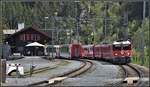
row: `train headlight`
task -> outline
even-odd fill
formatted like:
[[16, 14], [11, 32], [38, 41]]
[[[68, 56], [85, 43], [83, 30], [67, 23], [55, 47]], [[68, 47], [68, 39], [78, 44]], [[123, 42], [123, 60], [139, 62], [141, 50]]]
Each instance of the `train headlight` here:
[[130, 53], [128, 51], [127, 55], [130, 56]]
[[119, 54], [115, 53], [113, 54], [116, 56]]
[[122, 50], [121, 52], [122, 56], [124, 53]]

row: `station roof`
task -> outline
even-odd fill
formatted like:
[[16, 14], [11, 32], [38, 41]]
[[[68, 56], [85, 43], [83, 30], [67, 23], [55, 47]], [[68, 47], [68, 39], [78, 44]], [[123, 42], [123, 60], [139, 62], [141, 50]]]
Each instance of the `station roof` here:
[[5, 29], [7, 30], [3, 30], [3, 34], [13, 34], [17, 32], [17, 30], [13, 29]]
[[51, 37], [46, 33], [42, 31], [41, 31], [36, 27], [26, 27], [12, 34], [8, 37], [6, 38], [14, 37], [20, 34], [21, 33], [26, 32], [24, 31], [32, 30], [37, 32], [49, 38]]
[[93, 45], [83, 45], [81, 46], [85, 48], [95, 46]]

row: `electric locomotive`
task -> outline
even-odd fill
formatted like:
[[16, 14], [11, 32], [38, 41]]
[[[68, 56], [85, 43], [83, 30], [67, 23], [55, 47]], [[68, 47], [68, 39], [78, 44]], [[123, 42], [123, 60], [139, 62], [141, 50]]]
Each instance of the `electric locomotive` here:
[[108, 61], [112, 63], [119, 64], [123, 64], [130, 63], [131, 61], [131, 44], [129, 41], [125, 41], [115, 42], [117, 41], [113, 42], [115, 43], [109, 44], [95, 45], [94, 48], [94, 57], [97, 59], [102, 59]]
[[132, 62], [131, 61], [131, 53], [132, 55], [131, 48], [131, 42], [127, 41], [123, 41], [119, 42], [115, 42], [112, 44], [113, 50], [113, 57], [114, 55], [113, 59], [114, 57], [113, 62], [118, 63], [123, 63], [124, 64]]

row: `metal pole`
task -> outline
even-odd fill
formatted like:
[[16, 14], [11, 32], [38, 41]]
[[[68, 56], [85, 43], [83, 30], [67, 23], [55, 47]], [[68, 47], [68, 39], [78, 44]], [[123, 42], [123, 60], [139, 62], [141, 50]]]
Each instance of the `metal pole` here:
[[78, 16], [78, 2], [76, 0], [76, 14], [77, 26], [77, 40], [79, 43], [79, 27], [80, 23], [79, 25], [80, 19]]
[[1, 65], [0, 63], [1, 67], [1, 82], [4, 83], [6, 82], [6, 59], [1, 59]]
[[143, 21], [145, 19], [146, 7], [146, 1], [143, 1]]
[[106, 41], [106, 35], [107, 23], [107, 3], [105, 3], [105, 11], [104, 24], [104, 41]]
[[45, 32], [46, 30], [46, 18], [45, 20]]
[[54, 59], [53, 56], [53, 29], [52, 32], [52, 61]]
[[96, 38], [95, 36], [96, 34], [96, 27], [95, 22], [96, 24], [94, 17], [92, 22], [93, 24], [92, 23], [93, 27], [93, 44], [95, 44], [96, 40], [95, 42]]
[[46, 19], [50, 18], [48, 17], [44, 17], [45, 21], [45, 32], [46, 30]]
[[127, 29], [128, 21], [128, 14], [126, 10], [124, 13], [124, 17], [123, 21], [124, 19], [123, 25], [125, 30], [123, 31], [125, 32], [124, 35], [124, 40], [127, 40], [128, 38], [128, 33]]
[[[54, 59], [53, 56], [53, 29], [52, 32], [52, 61]], [[55, 19], [55, 15], [53, 19], [54, 19], [54, 30], [56, 28], [55, 24], [56, 20]]]
[[71, 38], [72, 30], [70, 28], [70, 39], [69, 43], [71, 44]]
[[[141, 57], [142, 61], [141, 59], [141, 65], [144, 65], [144, 31], [141, 31], [142, 40], [141, 45], [141, 53], [142, 51]], [[146, 7], [146, 1], [143, 1], [143, 21], [142, 21], [144, 25], [145, 14], [146, 10], [145, 11]]]
[[[2, 47], [1, 45], [2, 49], [2, 54], [1, 58], [2, 56], [0, 63], [1, 70], [0, 73], [0, 78], [2, 83], [5, 83], [6, 81], [6, 55], [5, 53], [4, 50], [3, 46], [4, 48], [3, 41], [3, 34], [2, 36]], [[5, 55], [5, 56], [4, 57], [4, 53]]]
[[106, 37], [106, 28], [107, 30], [106, 21], [106, 16], [104, 19], [104, 40]]

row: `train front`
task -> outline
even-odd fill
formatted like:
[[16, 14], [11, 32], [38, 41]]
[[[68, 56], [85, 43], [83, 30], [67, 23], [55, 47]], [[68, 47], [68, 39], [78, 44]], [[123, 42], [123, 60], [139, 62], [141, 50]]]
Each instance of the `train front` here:
[[130, 63], [131, 61], [131, 45], [130, 41], [122, 41], [118, 42], [114, 42], [112, 45], [113, 51], [113, 55], [114, 57], [113, 62], [123, 64]]

